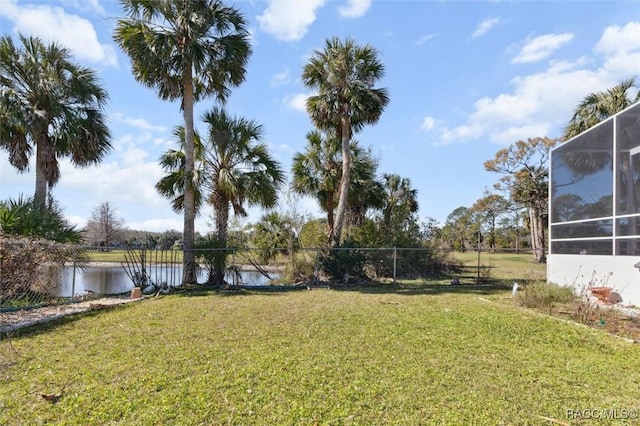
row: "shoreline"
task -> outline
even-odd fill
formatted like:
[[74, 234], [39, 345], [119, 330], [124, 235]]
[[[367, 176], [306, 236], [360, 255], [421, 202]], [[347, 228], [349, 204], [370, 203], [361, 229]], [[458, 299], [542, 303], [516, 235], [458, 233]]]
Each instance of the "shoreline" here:
[[[116, 261], [112, 262], [102, 261], [95, 262], [88, 262], [87, 267], [103, 268], [114, 267], [123, 267], [122, 262]], [[285, 270], [285, 266], [269, 265], [260, 265], [260, 268], [267, 272], [274, 273], [281, 273]], [[258, 271], [259, 269], [254, 266], [249, 264], [250, 265], [241, 265], [240, 268], [241, 271]], [[153, 267], [157, 265], [169, 265], [169, 263], [152, 263], [147, 265]], [[183, 263], [175, 263], [174, 265], [181, 267]], [[71, 264], [67, 264], [64, 266], [72, 266]]]

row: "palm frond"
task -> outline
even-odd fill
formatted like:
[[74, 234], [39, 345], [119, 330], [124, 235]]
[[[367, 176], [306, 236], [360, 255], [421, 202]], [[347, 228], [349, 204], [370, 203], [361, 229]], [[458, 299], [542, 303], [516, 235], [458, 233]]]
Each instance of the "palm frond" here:
[[[84, 166], [101, 161], [111, 148], [111, 136], [103, 111], [109, 96], [101, 84], [95, 71], [75, 63], [69, 50], [55, 43], [45, 44], [41, 39], [18, 34], [19, 46], [8, 35], [0, 38], [0, 115], [2, 119], [0, 126], [0, 146], [9, 152], [10, 163], [20, 171], [26, 170], [31, 155], [39, 151], [43, 160], [37, 165], [36, 174], [43, 175], [49, 187], [55, 185], [60, 177], [58, 158], [69, 157], [75, 166]], [[41, 187], [36, 187], [36, 201], [45, 202]]]

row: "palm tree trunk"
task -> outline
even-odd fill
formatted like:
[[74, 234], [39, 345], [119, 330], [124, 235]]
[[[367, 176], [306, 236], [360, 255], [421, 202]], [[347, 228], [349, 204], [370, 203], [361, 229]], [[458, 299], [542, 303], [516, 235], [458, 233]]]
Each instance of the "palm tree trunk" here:
[[222, 251], [220, 251], [214, 266], [214, 276], [213, 278], [214, 284], [221, 285], [225, 284], [226, 259], [227, 253], [226, 249], [227, 245], [229, 213], [229, 201], [220, 196], [216, 196], [213, 203], [215, 220], [216, 236], [220, 244]]
[[347, 206], [350, 181], [351, 158], [350, 157], [350, 132], [351, 134], [350, 118], [348, 114], [344, 114], [341, 118], [342, 159], [342, 174], [340, 186], [339, 200], [336, 213], [334, 230], [332, 236], [333, 246], [338, 246], [341, 241], [341, 237]]
[[44, 158], [45, 154], [45, 149], [42, 143], [36, 143], [36, 180], [34, 196], [34, 205], [38, 207], [44, 207], [46, 202], [47, 182], [45, 172], [46, 159]]
[[52, 169], [56, 166], [55, 150], [50, 139], [46, 133], [46, 129], [41, 132], [36, 143], [36, 183], [34, 195], [34, 205], [38, 207], [45, 207], [49, 181], [55, 174]]
[[334, 197], [335, 195], [333, 191], [329, 191], [327, 198], [327, 217], [328, 237], [328, 241], [332, 243], [334, 232], [335, 225], [334, 216]]
[[190, 63], [185, 64], [185, 72], [183, 78], [183, 110], [185, 126], [185, 164], [184, 219], [183, 240], [184, 244], [183, 267], [183, 284], [196, 283], [196, 266], [194, 249], [195, 233], [195, 198], [193, 185], [192, 181], [194, 168], [194, 142], [193, 105], [194, 101], [193, 88], [192, 68]]
[[225, 200], [220, 199], [216, 199], [214, 206], [215, 223], [217, 240], [218, 239], [226, 245], [228, 234], [229, 206], [229, 202]]

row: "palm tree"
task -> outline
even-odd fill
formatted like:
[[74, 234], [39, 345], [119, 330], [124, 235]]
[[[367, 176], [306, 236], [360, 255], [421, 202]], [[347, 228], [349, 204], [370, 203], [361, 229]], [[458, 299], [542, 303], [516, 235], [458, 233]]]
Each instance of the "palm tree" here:
[[[171, 149], [167, 150], [160, 158], [160, 165], [166, 173], [155, 186], [159, 194], [171, 200], [173, 209], [177, 214], [184, 211], [185, 156], [185, 130], [184, 126], [178, 126], [173, 130], [173, 135], [179, 146], [177, 150]], [[203, 196], [202, 191], [205, 188], [204, 173], [205, 148], [199, 134], [194, 131], [194, 169], [192, 175], [192, 188], [194, 195], [195, 214], [199, 214], [201, 208]]]
[[417, 189], [411, 187], [410, 179], [406, 178], [402, 178], [396, 174], [386, 174], [383, 176], [384, 184], [384, 189], [386, 194], [382, 211], [383, 224], [388, 231], [392, 231], [396, 227], [402, 227], [412, 215], [418, 212]]
[[[334, 132], [326, 132], [312, 131], [307, 134], [307, 146], [305, 152], [296, 154], [293, 159], [292, 172], [292, 188], [295, 193], [311, 196], [316, 199], [321, 209], [327, 213], [327, 229], [330, 242], [335, 224], [334, 215], [342, 172], [341, 143]], [[373, 157], [370, 151], [362, 149], [356, 140], [352, 140], [350, 144], [351, 168], [351, 174], [349, 193], [349, 208], [348, 213], [351, 225], [358, 226], [361, 222], [368, 208], [381, 208], [384, 192], [381, 184], [376, 178], [377, 161]]]
[[99, 82], [95, 72], [74, 62], [70, 53], [66, 48], [54, 43], [46, 45], [39, 38], [17, 35], [22, 46], [16, 46], [9, 36], [0, 37], [0, 146], [8, 151], [10, 164], [22, 172], [28, 170], [30, 157], [35, 153], [36, 186], [33, 201], [36, 206], [45, 207], [47, 193], [60, 179], [59, 159], [68, 157], [75, 166], [83, 167], [100, 162], [111, 148], [110, 134], [102, 111], [109, 96]]
[[387, 90], [383, 88], [375, 88], [374, 84], [384, 76], [384, 65], [378, 60], [376, 50], [369, 45], [359, 46], [350, 38], [343, 42], [337, 38], [327, 39], [324, 50], [316, 50], [313, 56], [303, 68], [302, 78], [304, 85], [318, 93], [307, 99], [307, 110], [313, 122], [318, 128], [335, 131], [341, 138], [342, 158], [342, 171], [335, 223], [332, 235], [332, 244], [339, 245], [343, 226], [347, 209], [351, 167], [350, 144], [353, 133], [362, 129], [365, 124], [373, 124], [377, 122], [389, 101]]
[[633, 98], [629, 96], [629, 91], [634, 88], [637, 88], [636, 80], [633, 76], [604, 91], [597, 92], [587, 95], [577, 107], [569, 123], [566, 128], [563, 136], [564, 140], [568, 140], [632, 105], [640, 100], [640, 91]]
[[318, 131], [312, 131], [307, 134], [307, 146], [304, 153], [296, 153], [293, 158], [292, 173], [292, 188], [295, 193], [315, 197], [321, 209], [327, 213], [327, 225], [329, 237], [331, 237], [334, 227], [334, 216], [336, 196], [341, 175], [340, 140], [331, 132], [324, 134]]
[[[251, 51], [246, 23], [238, 9], [226, 6], [219, 0], [120, 0], [128, 17], [118, 20], [114, 39], [131, 59], [135, 78], [144, 85], [156, 89], [160, 98], [164, 100], [180, 100], [184, 118], [185, 136], [184, 180], [189, 181], [194, 170], [193, 109], [194, 103], [207, 96], [215, 95], [219, 101], [224, 102], [230, 93], [229, 87], [239, 85], [244, 80], [247, 64]], [[191, 185], [184, 184], [184, 268], [183, 283], [195, 282], [195, 254], [193, 250], [195, 234], [195, 197]]]
[[[201, 138], [195, 133], [195, 168], [191, 185], [195, 198], [196, 211], [201, 210], [204, 201], [213, 207], [215, 227], [215, 239], [220, 242], [222, 248], [226, 247], [230, 208], [239, 216], [247, 216], [245, 204], [271, 208], [276, 205], [278, 192], [284, 181], [284, 174], [279, 164], [271, 157], [265, 144], [261, 143], [263, 131], [262, 126], [253, 121], [242, 118], [230, 117], [222, 108], [213, 108], [203, 115], [203, 120], [208, 126], [206, 139]], [[155, 185], [160, 194], [170, 199], [175, 210], [180, 211], [184, 209], [185, 180], [183, 179], [184, 171], [184, 152], [169, 149], [161, 158], [161, 163], [167, 174]], [[183, 141], [183, 130], [179, 128], [173, 133]], [[223, 278], [223, 271], [218, 271], [215, 275], [220, 283]]]
[[351, 155], [352, 159], [348, 200], [348, 205], [345, 223], [348, 227], [356, 227], [362, 225], [367, 213], [371, 209], [383, 209], [385, 200], [385, 192], [383, 184], [376, 176], [378, 164], [378, 160], [373, 155], [370, 149], [364, 150], [354, 141], [351, 148]]
[[252, 120], [228, 116], [223, 109], [214, 108], [203, 115], [203, 120], [208, 126], [207, 146], [205, 163], [206, 181], [211, 185], [207, 200], [213, 205], [217, 235], [220, 240], [226, 241], [227, 237], [229, 214], [231, 207], [237, 216], [247, 216], [244, 204], [271, 208], [277, 205], [278, 192], [284, 182], [284, 173], [279, 163], [271, 157], [265, 144], [260, 142], [263, 137], [263, 127]]

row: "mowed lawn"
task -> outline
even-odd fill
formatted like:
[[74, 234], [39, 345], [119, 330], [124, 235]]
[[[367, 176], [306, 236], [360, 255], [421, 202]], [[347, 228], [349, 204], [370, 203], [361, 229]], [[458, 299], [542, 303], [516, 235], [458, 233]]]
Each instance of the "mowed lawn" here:
[[[504, 290], [466, 286], [427, 286], [411, 290], [375, 289], [224, 293], [168, 296], [74, 317], [24, 335], [15, 335], [0, 342], [0, 424], [113, 424], [134, 425], [301, 424], [403, 425], [426, 424], [531, 425], [552, 424], [544, 417], [571, 424], [594, 424], [594, 420], [567, 420], [567, 410], [617, 410], [617, 416], [640, 408], [640, 347], [600, 331], [551, 318], [510, 304]], [[601, 424], [626, 424], [620, 419]], [[53, 397], [58, 402], [47, 402], [42, 395]]]

